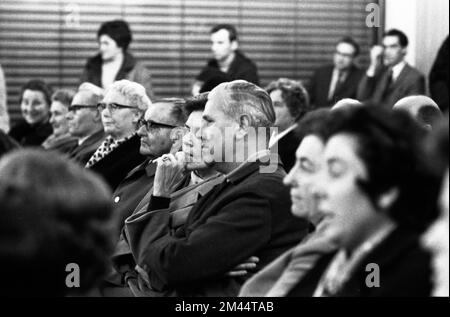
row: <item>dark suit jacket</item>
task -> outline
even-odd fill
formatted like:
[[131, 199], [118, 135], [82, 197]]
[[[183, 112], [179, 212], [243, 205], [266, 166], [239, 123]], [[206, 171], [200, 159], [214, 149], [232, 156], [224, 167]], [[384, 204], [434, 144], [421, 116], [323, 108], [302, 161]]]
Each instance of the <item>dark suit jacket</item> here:
[[[431, 259], [430, 254], [423, 249], [420, 243], [420, 236], [402, 229], [398, 229], [391, 234], [377, 247], [362, 260], [344, 286], [335, 296], [340, 297], [426, 297], [430, 296], [432, 290], [431, 273]], [[309, 297], [313, 295], [322, 276], [328, 267], [336, 253], [322, 257], [318, 262], [314, 269], [307, 274], [303, 279], [291, 292], [288, 296], [301, 297]], [[366, 265], [374, 263], [380, 267], [380, 288], [370, 288], [366, 286], [366, 280], [370, 272], [366, 272]]]
[[[153, 187], [154, 178], [156, 171], [157, 164], [148, 160], [129, 173], [119, 185], [113, 195], [114, 209], [114, 216], [117, 221], [117, 227], [120, 231], [125, 223], [125, 219], [129, 217], [144, 197]], [[119, 232], [116, 232], [115, 238], [119, 238]]]
[[385, 67], [378, 71], [375, 77], [364, 76], [360, 84], [358, 91], [358, 99], [362, 102], [368, 102], [382, 106], [390, 109], [394, 106], [396, 102], [405, 97], [415, 95], [425, 95], [425, 77], [416, 69], [408, 65], [406, 65], [393, 85], [392, 84], [386, 94], [385, 89], [389, 80], [389, 73], [387, 68]]
[[122, 144], [101, 160], [89, 168], [93, 171], [102, 176], [109, 185], [114, 192], [120, 183], [130, 171], [140, 164], [142, 164], [147, 158], [140, 154], [140, 137], [137, 135], [134, 136]]
[[85, 166], [89, 160], [101, 144], [105, 138], [105, 134], [103, 130], [99, 130], [87, 139], [82, 144], [78, 146], [69, 153], [70, 158], [76, 161]]
[[49, 122], [43, 124], [33, 125], [28, 124], [25, 120], [22, 120], [10, 129], [9, 135], [17, 141], [20, 145], [25, 146], [40, 146], [53, 132], [53, 128]]
[[447, 111], [449, 108], [449, 91], [450, 87], [449, 82], [449, 38], [448, 36], [440, 49], [429, 76], [430, 88], [430, 92], [433, 99], [440, 107], [442, 111]]
[[360, 81], [364, 74], [364, 71], [354, 66], [350, 70], [344, 83], [336, 87], [334, 97], [330, 101], [328, 98], [334, 67], [334, 65], [329, 65], [317, 69], [310, 81], [308, 89], [311, 100], [311, 104], [316, 108], [331, 107], [341, 99], [349, 98], [356, 99], [358, 87]]
[[137, 264], [148, 276], [148, 281], [155, 291], [174, 289], [178, 296], [237, 296], [244, 279], [227, 278], [226, 273], [252, 256], [258, 256], [260, 260], [259, 267], [263, 267], [303, 239], [307, 233], [308, 223], [294, 217], [291, 213], [291, 202], [288, 188], [283, 186], [284, 170], [279, 166], [275, 173], [269, 174], [260, 173], [259, 163], [252, 163], [243, 168], [216, 187], [198, 201], [190, 212], [186, 224], [172, 235], [170, 231], [170, 214], [163, 212], [153, 212], [146, 216], [153, 218], [147, 220], [152, 227], [147, 230], [145, 245], [141, 244], [141, 257]]
[[[235, 57], [227, 73], [226, 74], [230, 81], [241, 79], [255, 84], [259, 86], [259, 77], [257, 68], [256, 64], [247, 57], [240, 51], [236, 51]], [[196, 79], [205, 82], [209, 79], [208, 77], [211, 72], [211, 69], [220, 71], [220, 67], [215, 59], [210, 59], [206, 66], [197, 77]]]

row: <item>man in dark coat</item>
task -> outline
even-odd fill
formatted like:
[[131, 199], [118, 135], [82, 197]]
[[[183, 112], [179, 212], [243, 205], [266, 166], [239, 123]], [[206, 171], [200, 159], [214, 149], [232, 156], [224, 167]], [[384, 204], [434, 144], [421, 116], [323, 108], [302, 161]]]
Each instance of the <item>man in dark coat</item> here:
[[214, 58], [208, 61], [207, 64], [196, 78], [193, 89], [194, 96], [202, 90], [202, 86], [213, 78], [218, 78], [218, 73], [225, 75], [229, 79], [226, 81], [231, 81], [239, 79], [246, 80], [259, 86], [259, 77], [256, 64], [246, 56], [239, 50], [238, 35], [235, 27], [227, 24], [221, 24], [214, 27], [211, 31], [211, 48]]
[[407, 36], [402, 32], [398, 30], [391, 30], [386, 32], [383, 41], [383, 46], [376, 46], [372, 48], [371, 55], [371, 63], [359, 86], [357, 99], [362, 102], [368, 102], [392, 109], [396, 102], [405, 97], [416, 95], [425, 95], [425, 77], [416, 69], [408, 64], [405, 59], [409, 42]]
[[349, 37], [344, 37], [338, 42], [334, 56], [333, 65], [326, 65], [321, 67], [315, 71], [309, 83], [308, 91], [311, 99], [311, 103], [314, 108], [331, 107], [339, 101], [348, 98], [355, 99], [357, 95], [358, 86], [364, 72], [354, 64], [360, 52], [360, 48], [357, 42], [353, 39]]
[[[273, 161], [267, 148], [268, 142], [267, 131], [258, 136], [250, 130], [257, 128], [270, 128], [276, 119], [269, 95], [263, 90], [243, 80], [219, 85], [210, 94], [203, 116], [202, 129], [196, 133], [201, 133], [203, 159], [211, 164], [215, 170], [225, 175], [225, 180], [200, 199], [191, 210], [184, 226], [172, 233], [170, 229], [171, 218], [169, 212], [163, 212], [165, 199], [160, 197], [158, 192], [154, 192], [149, 208], [159, 210], [145, 216], [154, 218], [147, 221], [151, 228], [147, 227], [146, 241], [141, 241], [140, 257], [136, 269], [147, 288], [157, 296], [236, 296], [242, 284], [249, 276], [234, 278], [227, 275], [229, 271], [253, 256], [260, 257], [260, 269], [297, 243], [307, 234], [308, 222], [294, 218], [290, 211], [291, 202], [288, 189], [283, 186], [284, 171], [277, 161]], [[237, 138], [237, 146], [224, 152], [220, 151], [226, 144]], [[259, 138], [265, 138], [266, 142], [263, 149], [252, 148], [251, 144], [256, 144]]]

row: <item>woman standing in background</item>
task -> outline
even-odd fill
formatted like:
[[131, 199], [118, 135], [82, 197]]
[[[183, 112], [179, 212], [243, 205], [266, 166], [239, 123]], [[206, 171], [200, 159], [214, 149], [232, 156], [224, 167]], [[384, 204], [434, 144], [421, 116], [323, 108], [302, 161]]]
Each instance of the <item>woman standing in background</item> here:
[[119, 20], [113, 20], [102, 24], [97, 33], [97, 38], [99, 46], [99, 53], [95, 56], [89, 59], [87, 62], [79, 83], [88, 82], [106, 89], [114, 82], [123, 79], [127, 79], [140, 84], [145, 87], [148, 96], [153, 100], [153, 94], [150, 73], [144, 65], [133, 57], [127, 50], [132, 40], [132, 35], [129, 26], [125, 21]]

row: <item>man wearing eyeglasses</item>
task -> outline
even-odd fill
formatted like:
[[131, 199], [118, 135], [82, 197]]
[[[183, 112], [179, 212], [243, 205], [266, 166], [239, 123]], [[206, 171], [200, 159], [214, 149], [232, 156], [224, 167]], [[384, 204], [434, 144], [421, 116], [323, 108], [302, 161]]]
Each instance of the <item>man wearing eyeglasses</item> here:
[[145, 88], [140, 84], [126, 80], [121, 80], [113, 83], [106, 92], [102, 102], [97, 105], [98, 110], [101, 114], [101, 117], [106, 137], [105, 139], [86, 164], [86, 168], [91, 170], [102, 176], [112, 189], [114, 191], [127, 174], [137, 166], [143, 163], [147, 158], [140, 154], [140, 138], [137, 134], [138, 122], [151, 103], [145, 92]]
[[[182, 129], [187, 119], [184, 109], [184, 100], [172, 98], [157, 101], [149, 106], [145, 114], [139, 121], [137, 134], [140, 138], [140, 154], [146, 157], [145, 161], [130, 172], [122, 181], [118, 186], [113, 195], [114, 208], [116, 217], [118, 222], [118, 230], [123, 227], [125, 219], [130, 216], [147, 193], [152, 190], [157, 164], [155, 160], [165, 154], [178, 152], [181, 148], [182, 140], [182, 135], [175, 133], [174, 129]], [[119, 232], [116, 233], [115, 239], [119, 238]]]
[[80, 86], [78, 91], [74, 97], [67, 116], [69, 124], [69, 130], [70, 134], [78, 139], [78, 146], [68, 154], [71, 158], [84, 166], [104, 140], [105, 136], [101, 119], [101, 115], [97, 109], [97, 105], [103, 98], [103, 89], [89, 83], [85, 83]]
[[360, 48], [357, 42], [353, 39], [349, 37], [343, 37], [337, 44], [333, 59], [333, 64], [324, 66], [316, 70], [310, 81], [308, 90], [311, 99], [311, 103], [314, 108], [330, 107], [340, 100], [347, 98], [355, 99], [357, 95], [358, 84], [365, 73], [355, 65], [355, 61], [359, 54]]

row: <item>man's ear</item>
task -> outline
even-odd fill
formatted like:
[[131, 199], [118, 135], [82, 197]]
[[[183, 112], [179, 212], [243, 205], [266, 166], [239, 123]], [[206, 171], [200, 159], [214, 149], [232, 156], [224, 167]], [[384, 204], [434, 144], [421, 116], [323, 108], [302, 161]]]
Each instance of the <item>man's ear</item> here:
[[102, 122], [102, 116], [100, 111], [96, 110], [95, 112], [94, 110], [94, 122], [99, 123], [97, 122]]
[[399, 196], [399, 192], [398, 188], [392, 188], [378, 197], [377, 203], [379, 208], [384, 211], [390, 209]]
[[242, 139], [248, 134], [248, 131], [250, 127], [250, 119], [248, 115], [244, 114], [245, 115], [241, 115], [239, 119], [239, 126], [237, 127], [236, 136], [237, 140]]
[[232, 41], [231, 46], [232, 50], [234, 51], [238, 50], [239, 46], [239, 43], [235, 40], [236, 41]]
[[181, 151], [182, 149], [183, 138], [185, 134], [184, 130], [181, 128], [176, 128], [171, 131], [170, 138], [172, 145], [170, 151], [171, 154], [174, 154]]

